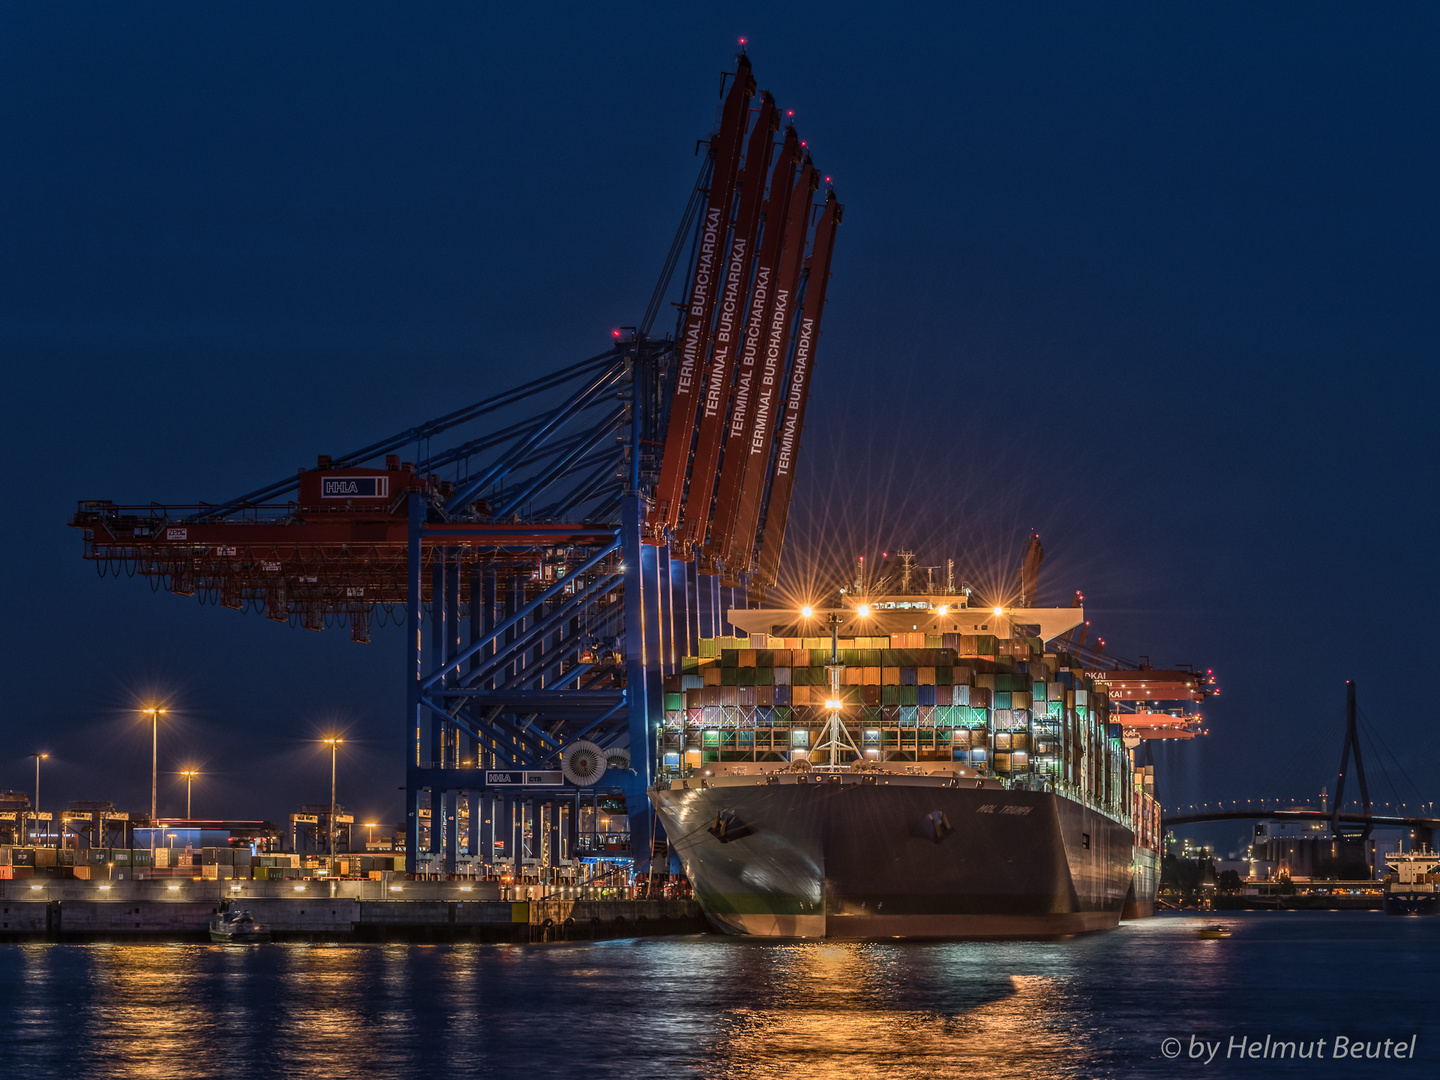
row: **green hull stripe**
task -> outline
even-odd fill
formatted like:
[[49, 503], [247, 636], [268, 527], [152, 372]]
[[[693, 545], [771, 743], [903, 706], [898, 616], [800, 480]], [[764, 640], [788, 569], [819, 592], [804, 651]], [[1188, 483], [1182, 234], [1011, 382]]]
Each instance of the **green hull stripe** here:
[[771, 915], [820, 915], [824, 914], [823, 905], [797, 896], [768, 894], [716, 893], [696, 893], [696, 899], [705, 910], [718, 914]]

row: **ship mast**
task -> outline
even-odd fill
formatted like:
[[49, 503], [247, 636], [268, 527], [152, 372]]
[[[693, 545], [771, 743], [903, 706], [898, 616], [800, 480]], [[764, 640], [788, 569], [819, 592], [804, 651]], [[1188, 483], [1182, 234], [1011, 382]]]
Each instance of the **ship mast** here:
[[858, 761], [863, 756], [839, 715], [843, 707], [840, 685], [841, 676], [845, 666], [838, 655], [838, 632], [841, 620], [839, 614], [831, 613], [827, 621], [831, 631], [831, 656], [826, 668], [829, 681], [829, 696], [826, 702], [828, 717], [819, 734], [820, 741], [815, 748], [815, 753], [829, 752], [828, 768], [838, 768], [845, 764], [841, 759], [842, 751], [849, 750]]

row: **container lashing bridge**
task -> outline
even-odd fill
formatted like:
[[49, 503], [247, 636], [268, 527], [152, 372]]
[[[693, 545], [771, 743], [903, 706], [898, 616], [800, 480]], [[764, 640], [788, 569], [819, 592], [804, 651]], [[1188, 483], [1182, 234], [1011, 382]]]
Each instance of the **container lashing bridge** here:
[[[455, 873], [467, 863], [513, 863], [518, 879], [524, 854], [596, 851], [598, 837], [579, 834], [580, 810], [626, 803], [631, 855], [639, 872], [664, 852], [645, 794], [656, 773], [665, 684], [702, 638], [723, 634], [730, 608], [762, 601], [778, 570], [841, 204], [829, 188], [818, 205], [819, 176], [804, 145], [741, 57], [724, 85], [721, 119], [644, 317], [595, 356], [343, 454], [318, 456], [316, 465], [225, 502], [184, 505], [82, 501], [71, 523], [85, 532], [84, 554], [102, 573], [145, 577], [154, 587], [313, 630], [346, 626], [357, 643], [386, 621], [404, 624], [407, 752], [407, 863], [412, 873]], [[668, 300], [678, 313], [673, 333], [653, 329]]]

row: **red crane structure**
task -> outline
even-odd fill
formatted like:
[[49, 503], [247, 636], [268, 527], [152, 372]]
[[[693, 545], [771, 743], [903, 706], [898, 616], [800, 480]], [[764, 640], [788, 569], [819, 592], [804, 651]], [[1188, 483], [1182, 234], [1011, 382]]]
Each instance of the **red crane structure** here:
[[[728, 611], [772, 585], [782, 546], [840, 206], [831, 190], [816, 207], [817, 176], [792, 126], [783, 131], [773, 97], [757, 93], [749, 61], [740, 55], [696, 184], [642, 321], [588, 359], [316, 464], [222, 503], [136, 504], [83, 500], [70, 524], [84, 532], [84, 554], [102, 574], [141, 576], [160, 589], [312, 630], [343, 626], [361, 643], [388, 621], [402, 625], [406, 644], [407, 860], [412, 873], [455, 873], [469, 866], [511, 863], [517, 876], [538, 853], [615, 853], [593, 830], [600, 805], [628, 807], [630, 855], [641, 870], [662, 850], [644, 794], [657, 775], [665, 683], [700, 637], [726, 633]], [[655, 324], [677, 278], [685, 284], [673, 333], [655, 333]]]

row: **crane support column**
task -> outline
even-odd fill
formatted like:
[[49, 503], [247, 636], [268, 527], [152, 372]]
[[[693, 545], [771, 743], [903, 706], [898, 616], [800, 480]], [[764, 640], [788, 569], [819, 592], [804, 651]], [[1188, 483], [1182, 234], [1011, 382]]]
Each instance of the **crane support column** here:
[[423, 555], [421, 540], [424, 512], [424, 497], [416, 491], [408, 495], [408, 546], [406, 614], [407, 648], [410, 652], [407, 675], [406, 742], [413, 748], [407, 756], [406, 817], [405, 822], [407, 871], [412, 874], [417, 871], [420, 846], [419, 783], [418, 775], [422, 708], [421, 680], [423, 671], [422, 632], [423, 599], [422, 594], [422, 565]]

